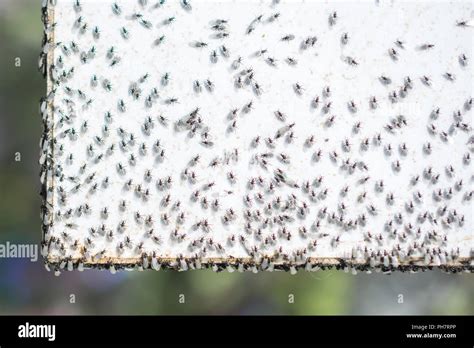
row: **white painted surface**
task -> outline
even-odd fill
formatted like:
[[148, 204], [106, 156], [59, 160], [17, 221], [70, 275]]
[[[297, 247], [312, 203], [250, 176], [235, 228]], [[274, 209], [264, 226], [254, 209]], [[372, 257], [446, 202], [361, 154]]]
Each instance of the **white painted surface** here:
[[[472, 258], [472, 201], [464, 198], [472, 189], [472, 167], [463, 161], [463, 155], [473, 152], [472, 130], [450, 132], [454, 112], [461, 110], [462, 121], [472, 128], [472, 112], [463, 105], [473, 94], [473, 29], [456, 26], [456, 22], [472, 18], [473, 2], [354, 2], [284, 1], [277, 5], [267, 1], [192, 1], [192, 11], [185, 11], [177, 1], [168, 1], [158, 8], [140, 6], [137, 1], [118, 1], [123, 13], [117, 17], [111, 10], [112, 1], [82, 1], [82, 12], [74, 12], [72, 0], [59, 0], [55, 10], [55, 41], [70, 46], [71, 39], [78, 43], [80, 53], [95, 46], [97, 55], [86, 64], [80, 62], [80, 54], [65, 55], [60, 46], [54, 50], [55, 60], [62, 56], [66, 71], [74, 66], [74, 75], [57, 89], [55, 96], [54, 133], [59, 144], [65, 145], [62, 156], [55, 148], [54, 158], [65, 177], [76, 176], [82, 185], [78, 192], [70, 193], [76, 183], [55, 180], [54, 211], [64, 214], [70, 207], [74, 212], [71, 218], [56, 218], [48, 236], [58, 237], [67, 249], [61, 257], [58, 248], [50, 247], [49, 258], [81, 257], [79, 249], [70, 248], [75, 239], [82, 245], [87, 237], [93, 239], [90, 256], [105, 249], [104, 257], [137, 258], [142, 253], [135, 247], [143, 241], [143, 252], [161, 257], [248, 258], [250, 247], [257, 246], [257, 255], [272, 255], [279, 247], [294, 261], [296, 251], [306, 249], [306, 258], [355, 258], [365, 262], [372, 251], [391, 254], [400, 263], [411, 248], [414, 258], [434, 255], [423, 262], [433, 264], [446, 261], [444, 255], [439, 260], [438, 249], [450, 259], [458, 247], [460, 258]], [[263, 193], [265, 203], [294, 194], [299, 208], [305, 202], [308, 206], [306, 219], [298, 218], [296, 209], [288, 212], [295, 220], [284, 225], [292, 236], [290, 242], [278, 233], [282, 226], [275, 224], [266, 228], [253, 218], [251, 234], [245, 231], [244, 210], [259, 211], [265, 220], [264, 204], [255, 202], [257, 192]], [[253, 191], [247, 188], [249, 178], [261, 176], [268, 185], [276, 168], [282, 168], [290, 179], [302, 186], [321, 175], [324, 179], [320, 187], [311, 187], [317, 195], [328, 188], [327, 198], [312, 202], [302, 188], [276, 187], [273, 195], [257, 185]], [[198, 106], [203, 124], [208, 126], [215, 146], [207, 148], [200, 144], [200, 131], [191, 139], [186, 131], [177, 132], [173, 124]], [[348, 230], [317, 215], [323, 207], [340, 217], [340, 203], [345, 203], [344, 221], [356, 221], [362, 213], [366, 215], [367, 225]], [[251, 67], [263, 91], [258, 97], [249, 84], [238, 90], [233, 83], [240, 70]], [[290, 146], [282, 137], [271, 150], [264, 142], [282, 126], [294, 122], [295, 141]], [[285, 165], [275, 158], [268, 158], [268, 171], [254, 163], [254, 155], [267, 152], [289, 154], [291, 164]], [[228, 20], [229, 38], [212, 39], [211, 21], [220, 18]], [[248, 113], [238, 111], [236, 132], [227, 132], [229, 110], [242, 107], [251, 100], [255, 107]], [[196, 189], [211, 202], [218, 197], [221, 207], [217, 212], [189, 199]], [[413, 88], [395, 104], [387, 96], [402, 86], [407, 75], [413, 80]], [[180, 176], [191, 158], [198, 153], [201, 157], [199, 163], [189, 168], [198, 175], [194, 184]], [[216, 157], [222, 158], [236, 148], [239, 152], [238, 161], [212, 168], [208, 164]], [[63, 98], [73, 99], [75, 115], [71, 124], [59, 125], [60, 109], [71, 116]], [[140, 85], [143, 95], [136, 101], [129, 94], [129, 85], [147, 73], [150, 79]], [[221, 252], [207, 245], [205, 254], [200, 247], [189, 249], [191, 242], [202, 237], [224, 246]], [[365, 162], [369, 171], [356, 169], [352, 175], [340, 168], [344, 159]], [[120, 149], [119, 126], [137, 138], [127, 152]], [[383, 127], [401, 113], [409, 124], [391, 134]], [[104, 115], [109, 110], [114, 117], [103, 146], [95, 143], [94, 136], [103, 137]], [[215, 83], [215, 91], [194, 92], [192, 81], [209, 79]], [[397, 236], [392, 238], [385, 225], [397, 212], [403, 215], [403, 223], [392, 222]], [[145, 98], [154, 86], [158, 89], [159, 97], [151, 108], [145, 107]], [[452, 199], [433, 200], [433, 191], [453, 188]], [[111, 241], [100, 233], [91, 237], [90, 228], [100, 229], [101, 224], [115, 233]], [[170, 190], [157, 190], [157, 180], [169, 176], [174, 180]], [[159, 162], [152, 146], [158, 138], [166, 152], [164, 160]], [[112, 45], [121, 61], [113, 68], [105, 55]], [[440, 176], [437, 184], [424, 178], [423, 171], [430, 166]], [[148, 30], [129, 16], [140, 12], [153, 26]], [[153, 226], [135, 222], [134, 212], [153, 217]], [[311, 35], [319, 38], [314, 46], [301, 51], [300, 42]], [[141, 129], [147, 115], [156, 123], [148, 137]], [[454, 211], [466, 220], [462, 225], [457, 217], [447, 228], [442, 221]], [[89, 28], [81, 35], [73, 22], [81, 15]], [[211, 229], [207, 232], [192, 227], [198, 220], [208, 219]], [[226, 209], [235, 210], [236, 219], [228, 224], [221, 222]], [[250, 23], [261, 13], [263, 19], [249, 36], [245, 33]], [[134, 192], [137, 186], [150, 190], [151, 196], [147, 201]], [[181, 243], [169, 237], [176, 228], [187, 235]], [[118, 254], [117, 247], [128, 235], [132, 246]], [[437, 220], [420, 223], [416, 218], [427, 211]], [[93, 212], [77, 216], [75, 211], [87, 202]], [[61, 185], [67, 193], [67, 204], [60, 205], [58, 189]], [[162, 241], [158, 246], [145, 233], [152, 228]], [[63, 135], [70, 127], [78, 131], [77, 141]], [[107, 93], [101, 85], [105, 78], [111, 81], [114, 90]], [[276, 109], [288, 115], [285, 124], [274, 117]], [[379, 107], [373, 111], [368, 104], [372, 95], [379, 100]], [[358, 104], [358, 112], [350, 112], [346, 105], [352, 99]], [[392, 47], [399, 52], [399, 60], [393, 60], [387, 52]], [[244, 59], [236, 71], [230, 66], [239, 55]], [[169, 208], [159, 205], [167, 194], [172, 195]], [[420, 79], [424, 74], [432, 78], [432, 86], [425, 86]], [[222, 43], [231, 51], [228, 59], [219, 52]], [[185, 212], [186, 222], [176, 224], [177, 212]], [[336, 10], [338, 18], [334, 26], [329, 25], [328, 18]], [[142, 142], [148, 146], [147, 155], [141, 155], [137, 149]], [[125, 165], [126, 173], [120, 176], [116, 169], [118, 161]], [[92, 88], [89, 81], [95, 73], [99, 79], [99, 86]], [[431, 156], [424, 153], [423, 146], [428, 141], [433, 147]], [[117, 233], [117, 224], [126, 220], [127, 231]], [[426, 128], [433, 122], [439, 133], [431, 136]], [[355, 58], [360, 65], [351, 67], [345, 60], [347, 56]], [[93, 39], [91, 30], [96, 25], [100, 30], [100, 39]], [[385, 86], [378, 79], [383, 73], [393, 82]], [[297, 58], [298, 64], [292, 67], [283, 60], [288, 57]], [[292, 88], [296, 82], [305, 87], [301, 96]], [[310, 101], [317, 95], [321, 100], [319, 108], [313, 108]], [[263, 239], [276, 235], [276, 243], [265, 246]], [[191, 47], [195, 40], [208, 42], [205, 48]], [[121, 98], [126, 104], [126, 112], [120, 112], [116, 106]], [[441, 111], [437, 120], [431, 119], [429, 115], [438, 106]], [[166, 128], [156, 119], [161, 114], [170, 121]], [[470, 59], [467, 66], [461, 66], [459, 59], [462, 53]], [[166, 87], [160, 83], [165, 72], [172, 78]], [[344, 151], [341, 146], [346, 137], [351, 144], [351, 151]], [[131, 35], [126, 40], [121, 36], [120, 27], [126, 27]], [[217, 51], [219, 61], [212, 63], [209, 56], [213, 49]], [[264, 57], [277, 58], [277, 67], [268, 65]], [[332, 101], [331, 112], [324, 114], [322, 104]], [[315, 137], [314, 145], [308, 147], [303, 144], [311, 134]], [[107, 155], [106, 150], [113, 142], [117, 147], [114, 155]], [[257, 134], [262, 137], [257, 149], [250, 145]], [[292, 42], [282, 42], [281, 38], [289, 33], [296, 37]], [[336, 115], [333, 127], [324, 126], [330, 115]], [[318, 163], [311, 159], [317, 149], [323, 150]], [[368, 150], [362, 150], [359, 145], [367, 137], [370, 142]], [[282, 15], [271, 24], [267, 18], [278, 11]], [[374, 186], [382, 179], [385, 185], [383, 192], [378, 192]], [[311, 231], [311, 225], [319, 218], [321, 225], [318, 231]], [[248, 193], [253, 205], [247, 208], [242, 200]], [[445, 168], [451, 164], [455, 170], [454, 177], [448, 176]], [[363, 125], [358, 135], [351, 130], [358, 121]], [[148, 183], [143, 175], [149, 168], [154, 178]], [[368, 194], [364, 204], [356, 200], [364, 190]], [[394, 205], [387, 205], [387, 193], [394, 193]], [[129, 204], [126, 211], [120, 211], [119, 202], [123, 199]], [[322, 89], [330, 85], [332, 95], [324, 98]], [[372, 140], [379, 132], [382, 137], [381, 145], [375, 145]], [[331, 151], [338, 151], [337, 164], [328, 157]], [[174, 96], [180, 102], [169, 106], [164, 101]], [[123, 184], [133, 178], [133, 189], [126, 191]], [[367, 212], [370, 203], [377, 207], [377, 216]], [[86, 146], [94, 145], [94, 157], [88, 157]], [[165, 212], [171, 217], [167, 226], [160, 221]], [[420, 50], [419, 45], [434, 43], [434, 49]], [[404, 143], [409, 147], [406, 155], [400, 154], [399, 147]], [[232, 185], [227, 178], [230, 170], [238, 180]], [[207, 191], [200, 188], [212, 180], [216, 185]], [[341, 34], [349, 33], [349, 42], [341, 45]], [[152, 43], [162, 35], [167, 36], [159, 47]], [[390, 143], [394, 152], [389, 157], [383, 150]], [[131, 166], [127, 156], [133, 153], [138, 162]], [[100, 186], [106, 176], [111, 180], [108, 189]], [[89, 129], [86, 133], [80, 131], [83, 121], [88, 121]], [[405, 42], [404, 50], [394, 45], [397, 38]], [[446, 142], [439, 137], [441, 130], [450, 133]], [[262, 49], [269, 50], [263, 57], [256, 57], [254, 53]], [[345, 198], [339, 193], [346, 184], [350, 190]], [[410, 179], [420, 174], [419, 184], [413, 186]], [[309, 232], [303, 238], [298, 231], [303, 225]], [[454, 82], [445, 78], [446, 71], [455, 74]], [[407, 212], [406, 203], [414, 203], [414, 213]], [[171, 25], [162, 24], [168, 17], [177, 17]], [[441, 216], [437, 210], [445, 204], [448, 212]], [[76, 91], [71, 97], [64, 90], [65, 85]], [[94, 99], [90, 108], [82, 108], [88, 98]], [[105, 158], [97, 164], [92, 159], [103, 153]], [[393, 162], [401, 162], [401, 171], [394, 171]], [[232, 234], [238, 239], [233, 246], [227, 242]], [[258, 228], [262, 228], [262, 242], [255, 237]], [[170, 208], [178, 199], [182, 204], [178, 210]], [[414, 195], [419, 190], [424, 196], [418, 203]], [[459, 190], [453, 187], [462, 178], [464, 186]], [[88, 167], [83, 175], [78, 168], [85, 162]], [[90, 188], [95, 182], [99, 185], [96, 193], [91, 193]], [[308, 244], [316, 240], [317, 248], [309, 251]], [[366, 184], [357, 183], [364, 176], [371, 176]], [[427, 237], [433, 230], [439, 235], [436, 240]], [[84, 179], [93, 172], [95, 176], [89, 184]], [[100, 215], [105, 206], [109, 212], [106, 219]], [[74, 155], [73, 164], [66, 162], [70, 152]], [[86, 94], [84, 101], [77, 94], [78, 89]], [[59, 234], [68, 232], [71, 239], [65, 239]], [[247, 239], [243, 244], [238, 241], [240, 234]], [[271, 217], [284, 213], [273, 210]], [[414, 232], [405, 230], [410, 222]], [[373, 236], [370, 241], [366, 237], [369, 230]]]

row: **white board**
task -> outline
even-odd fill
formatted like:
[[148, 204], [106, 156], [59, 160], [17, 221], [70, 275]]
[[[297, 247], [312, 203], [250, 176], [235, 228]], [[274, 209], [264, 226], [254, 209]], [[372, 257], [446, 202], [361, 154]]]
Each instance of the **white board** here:
[[49, 95], [42, 104], [45, 128], [42, 150], [44, 253], [47, 264], [56, 270], [88, 267], [189, 269], [207, 266], [257, 270], [278, 268], [315, 270], [324, 265], [356, 269], [411, 270], [435, 266], [448, 270], [473, 270], [472, 180], [473, 134], [472, 130], [473, 54], [472, 1], [440, 2], [202, 1], [184, 2], [60, 0], [45, 4], [46, 41], [40, 63], [45, 67]]

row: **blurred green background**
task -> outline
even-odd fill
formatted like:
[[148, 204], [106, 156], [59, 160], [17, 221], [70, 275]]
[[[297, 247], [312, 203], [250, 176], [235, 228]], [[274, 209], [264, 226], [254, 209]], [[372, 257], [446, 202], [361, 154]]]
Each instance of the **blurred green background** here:
[[[474, 314], [474, 280], [472, 274], [449, 275], [436, 271], [413, 274], [359, 274], [355, 276], [336, 270], [313, 273], [301, 272], [293, 276], [284, 272], [262, 273], [215, 273], [211, 271], [193, 271], [180, 273], [169, 271], [122, 272], [113, 275], [106, 271], [88, 270], [81, 272], [64, 272], [58, 277], [46, 271], [41, 258], [36, 263], [25, 259], [4, 259], [0, 260], [0, 314], [306, 314]], [[40, 224], [39, 171], [38, 160], [41, 125], [38, 107], [39, 100], [45, 92], [45, 83], [36, 67], [42, 39], [41, 0], [0, 0], [0, 243], [39, 243], [41, 235]], [[15, 162], [15, 152], [21, 152], [21, 162]], [[15, 57], [21, 58], [21, 67], [15, 67]], [[185, 294], [185, 303], [179, 303], [179, 294]], [[294, 296], [294, 303], [289, 303], [290, 294]], [[75, 295], [75, 303], [71, 303], [71, 294]], [[399, 303], [400, 295], [404, 296], [403, 303]]]

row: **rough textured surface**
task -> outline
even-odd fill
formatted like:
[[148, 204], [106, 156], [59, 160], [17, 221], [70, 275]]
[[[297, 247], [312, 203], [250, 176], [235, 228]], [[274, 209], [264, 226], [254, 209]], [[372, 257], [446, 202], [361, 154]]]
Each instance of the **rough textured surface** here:
[[45, 129], [42, 141], [44, 257], [56, 270], [98, 266], [110, 268], [173, 268], [183, 270], [211, 265], [216, 270], [233, 266], [240, 270], [317, 268], [334, 266], [353, 269], [414, 270], [436, 266], [449, 270], [472, 270], [472, 169], [470, 159], [473, 151], [472, 114], [472, 27], [459, 22], [471, 17], [472, 3], [359, 3], [203, 1], [187, 6], [185, 2], [109, 1], [81, 1], [62, 0], [44, 6], [45, 39], [40, 64], [47, 79], [48, 94], [41, 106]]

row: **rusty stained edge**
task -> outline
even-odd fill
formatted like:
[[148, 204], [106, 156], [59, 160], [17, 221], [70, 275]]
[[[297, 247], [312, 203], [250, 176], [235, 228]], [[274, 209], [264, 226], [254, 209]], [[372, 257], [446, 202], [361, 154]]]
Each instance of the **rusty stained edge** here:
[[[155, 258], [161, 269], [182, 270], [180, 259], [192, 265], [186, 269], [194, 269], [194, 265], [198, 260], [203, 268], [211, 268], [217, 265], [217, 270], [222, 270], [228, 267], [238, 267], [242, 265], [247, 270], [256, 267], [263, 271], [262, 265], [263, 259], [274, 264], [274, 269], [288, 271], [293, 267], [297, 269], [305, 268], [308, 264], [322, 269], [331, 268], [342, 269], [348, 267], [363, 271], [375, 270], [379, 269], [386, 272], [397, 271], [421, 271], [435, 268], [454, 273], [464, 271], [473, 273], [474, 269], [473, 259], [468, 257], [462, 258], [457, 258], [456, 262], [452, 262], [440, 265], [430, 264], [425, 264], [422, 258], [411, 258], [402, 262], [397, 266], [389, 265], [388, 267], [379, 263], [372, 267], [369, 262], [360, 262], [355, 259], [322, 257], [311, 257], [301, 261], [273, 261], [276, 257], [264, 255], [258, 259], [250, 258], [236, 258], [231, 256], [227, 258], [215, 258], [205, 257], [198, 259], [194, 258], [160, 257]], [[72, 262], [73, 268], [78, 268], [81, 263], [86, 268], [108, 269], [112, 266], [122, 269], [142, 267], [146, 258], [149, 267], [144, 267], [150, 269], [152, 257], [142, 253], [142, 257], [129, 258], [109, 257], [103, 257], [99, 259], [70, 258], [63, 259], [47, 255], [43, 257], [47, 270], [51, 267], [58, 271], [64, 268], [66, 262]], [[43, 195], [42, 216], [50, 215], [47, 225], [43, 219], [43, 235], [42, 242], [45, 243], [45, 237], [49, 229], [53, 227], [54, 209], [54, 175], [51, 175], [51, 186], [48, 186], [48, 175], [52, 172], [54, 161], [54, 148], [53, 144], [54, 134], [54, 97], [47, 105], [47, 114], [51, 121], [51, 127], [49, 134], [45, 131], [43, 135], [44, 139], [49, 142], [48, 152], [51, 156], [51, 167], [44, 169], [45, 179], [41, 189], [46, 193], [51, 190], [50, 198], [48, 202], [48, 194]], [[46, 15], [43, 19], [45, 28], [44, 36], [52, 48], [46, 54], [46, 89], [47, 97], [53, 90], [54, 82], [51, 76], [51, 68], [54, 64], [55, 38], [55, 28], [48, 34], [46, 30], [48, 23], [54, 24], [55, 14], [55, 0], [47, 0], [46, 9]]]
[[[112, 257], [104, 257], [97, 259], [91, 258], [87, 259], [79, 258], [71, 258], [63, 259], [56, 257], [48, 257], [47, 260], [50, 264], [55, 264], [66, 260], [70, 260], [77, 263], [104, 265], [111, 264], [133, 264], [140, 265], [144, 258], [153, 259], [149, 255], [143, 254], [143, 257], [124, 258]], [[363, 266], [369, 264], [366, 262], [361, 262], [356, 259], [351, 259], [324, 257], [308, 257], [305, 261], [287, 262], [284, 261], [280, 264], [289, 266], [296, 265], [305, 265], [308, 263], [312, 265], [339, 265], [342, 260], [345, 264], [353, 266]], [[472, 260], [469, 258], [458, 258], [456, 262], [447, 263], [442, 265], [430, 264], [425, 264], [422, 258], [412, 258], [399, 264], [402, 267], [406, 266], [429, 267], [440, 267], [444, 266], [449, 267], [463, 267]], [[218, 264], [228, 263], [230, 265], [237, 265], [241, 263], [248, 265], [257, 265], [261, 263], [254, 261], [257, 259], [247, 258], [238, 258], [230, 256], [229, 258], [203, 258], [199, 259], [201, 263]], [[178, 257], [156, 257], [155, 259], [160, 263], [171, 263], [181, 259]], [[274, 263], [274, 256], [263, 255], [258, 258], [262, 260], [266, 259]], [[192, 257], [182, 259], [192, 261], [197, 259]]]
[[[44, 129], [41, 139], [42, 148], [41, 153], [45, 158], [44, 163], [41, 163], [40, 174], [43, 178], [41, 185], [41, 191], [42, 203], [41, 207], [42, 229], [42, 243], [46, 242], [46, 236], [53, 223], [54, 203], [54, 177], [53, 173], [54, 163], [54, 147], [53, 143], [54, 135], [54, 94], [51, 101], [46, 100], [53, 91], [54, 82], [51, 75], [51, 68], [54, 64], [55, 33], [54, 29], [48, 31], [48, 25], [54, 23], [55, 14], [54, 7], [51, 3], [57, 0], [46, 0], [41, 9], [42, 13], [42, 20], [44, 29], [43, 40], [44, 45], [49, 45], [49, 48], [45, 53], [43, 45], [40, 59], [42, 60], [44, 77], [46, 81], [46, 95], [45, 99], [46, 105], [45, 114], [41, 115]], [[46, 258], [44, 262], [48, 262]]]
[[[275, 262], [275, 258], [271, 256], [262, 256], [257, 259], [247, 258], [202, 258], [152, 257], [144, 253], [142, 257], [130, 258], [104, 257], [97, 259], [74, 258], [62, 259], [55, 257], [48, 257], [46, 266], [52, 266], [57, 270], [64, 269], [69, 261], [72, 269], [81, 267], [92, 269], [112, 269], [116, 270], [129, 269], [153, 269], [152, 263], [155, 259], [158, 269], [183, 271], [184, 270], [204, 268], [211, 268], [215, 271], [221, 271], [229, 267], [250, 271], [261, 271], [270, 270], [269, 264], [273, 264], [271, 269], [288, 271], [302, 269], [309, 271], [315, 271], [319, 269], [352, 269], [362, 271], [373, 271], [380, 270], [384, 272], [401, 271], [423, 271], [437, 268], [446, 272], [453, 273], [465, 271], [472, 273], [473, 269], [470, 258], [458, 258], [455, 262], [439, 265], [423, 263], [423, 258], [412, 258], [403, 262], [396, 266], [392, 265], [385, 266], [381, 263], [371, 266], [369, 262], [361, 262], [355, 259], [311, 257], [304, 260], [294, 262], [290, 261], [279, 261]], [[267, 265], [263, 267], [264, 260]]]

